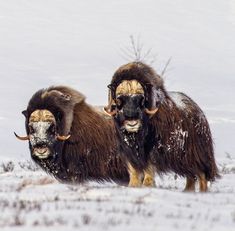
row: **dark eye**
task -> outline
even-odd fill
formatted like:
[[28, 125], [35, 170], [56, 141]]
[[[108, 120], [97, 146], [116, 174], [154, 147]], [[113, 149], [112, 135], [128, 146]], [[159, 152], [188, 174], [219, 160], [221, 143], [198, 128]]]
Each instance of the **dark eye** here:
[[32, 135], [35, 131], [32, 125], [29, 125], [28, 127], [30, 135], [31, 133]]
[[144, 95], [141, 95], [139, 101], [140, 106], [143, 107], [145, 103], [145, 99]]
[[118, 109], [120, 110], [123, 105], [125, 101], [125, 97], [123, 95], [119, 95], [116, 99], [115, 102]]
[[55, 128], [55, 124], [52, 123], [49, 128], [48, 130], [49, 132], [54, 134], [56, 129]]
[[119, 98], [117, 98], [116, 101], [116, 105], [120, 107], [122, 103], [122, 100]]

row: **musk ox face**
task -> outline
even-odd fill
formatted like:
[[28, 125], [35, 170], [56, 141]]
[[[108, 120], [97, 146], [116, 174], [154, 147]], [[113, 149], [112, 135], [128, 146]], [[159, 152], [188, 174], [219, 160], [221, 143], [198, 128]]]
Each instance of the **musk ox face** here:
[[134, 94], [132, 95], [118, 95], [116, 99], [117, 110], [117, 114], [116, 119], [119, 123], [119, 125], [121, 129], [125, 129], [126, 131], [131, 133], [134, 132], [138, 132], [141, 128], [143, 123], [144, 113], [144, 95], [142, 94]]
[[71, 135], [65, 136], [58, 135], [57, 131], [57, 127], [56, 120], [54, 116], [49, 110], [43, 109], [41, 110], [36, 110], [31, 113], [29, 117], [28, 122], [26, 125], [26, 129], [28, 134], [26, 137], [21, 137], [15, 134], [18, 139], [23, 140], [28, 140], [32, 158], [41, 159], [46, 159], [57, 154], [61, 145], [61, 141], [63, 141], [67, 140], [70, 136]]
[[30, 115], [28, 124], [29, 138], [30, 147], [32, 156], [41, 159], [45, 159], [52, 155], [56, 142], [58, 142], [56, 138], [56, 122], [55, 118], [51, 112], [47, 110], [36, 110]]
[[[150, 104], [146, 97], [146, 93], [144, 88], [138, 80], [132, 79], [134, 80], [124, 80], [118, 85], [114, 91], [116, 93], [112, 94], [112, 98], [110, 98], [110, 102], [108, 107], [112, 110], [108, 113], [108, 108], [105, 108], [105, 111], [110, 115], [114, 116], [116, 122], [119, 128], [130, 133], [135, 133], [139, 131], [151, 116], [155, 114], [158, 109], [157, 107], [152, 110], [148, 109], [149, 104]], [[156, 102], [152, 103], [156, 105]]]
[[116, 96], [115, 100], [117, 113], [116, 119], [118, 122], [121, 129], [126, 131], [132, 133], [138, 132], [141, 127], [142, 127], [143, 115], [145, 98], [144, 96], [144, 92], [143, 88], [139, 82], [135, 80], [130, 80], [132, 81], [123, 81], [121, 84], [120, 83], [116, 89]]

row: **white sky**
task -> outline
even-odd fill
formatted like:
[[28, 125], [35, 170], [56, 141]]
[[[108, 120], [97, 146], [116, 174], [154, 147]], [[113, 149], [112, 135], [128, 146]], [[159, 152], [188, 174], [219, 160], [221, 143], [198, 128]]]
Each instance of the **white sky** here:
[[0, 134], [1, 138], [0, 145], [1, 155], [23, 158], [29, 157], [27, 143], [20, 143], [13, 137], [13, 130], [24, 136], [24, 119], [20, 112], [26, 108], [28, 102], [33, 93], [43, 87], [47, 87], [53, 84], [64, 84], [74, 87], [85, 94], [89, 103], [101, 105], [107, 103], [107, 86], [115, 70], [121, 65], [128, 62], [121, 57], [121, 49], [130, 45], [130, 34], [140, 38], [146, 50], [150, 48], [156, 57], [153, 67], [160, 72], [169, 58], [173, 57], [165, 77], [166, 89], [183, 91], [193, 98], [207, 114], [212, 127], [216, 148], [216, 155], [223, 156], [226, 151], [235, 156], [234, 130], [235, 126], [235, 111], [234, 107], [235, 91], [235, 45], [234, 41], [235, 33], [235, 1], [210, 0], [206, 1], [171, 0], [105, 0], [101, 1], [97, 0], [78, 1], [72, 0], [42, 0], [38, 1], [18, 0], [0, 1], [0, 76], [1, 80], [0, 93]]

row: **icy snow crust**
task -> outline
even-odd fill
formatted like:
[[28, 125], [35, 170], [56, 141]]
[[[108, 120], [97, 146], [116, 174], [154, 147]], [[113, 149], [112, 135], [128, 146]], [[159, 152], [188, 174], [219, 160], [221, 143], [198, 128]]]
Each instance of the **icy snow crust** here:
[[[42, 0], [38, 1], [20, 0], [0, 1], [0, 168], [0, 230], [45, 230], [49, 231], [60, 230], [139, 230], [169, 231], [173, 230], [224, 231], [234, 231], [235, 223], [235, 132], [235, 109], [234, 105], [235, 93], [234, 89], [235, 83], [235, 4], [234, 0], [200, 0], [196, 1], [190, 0], [88, 0], [84, 1], [68, 0]], [[162, 178], [156, 177], [157, 187], [152, 189], [143, 188], [139, 189], [121, 187], [114, 184], [105, 184], [101, 185], [91, 182], [84, 185], [70, 186], [57, 183], [50, 177], [29, 162], [30, 156], [27, 142], [20, 142], [13, 136], [13, 131], [25, 136], [24, 118], [20, 111], [25, 109], [30, 98], [38, 89], [53, 85], [64, 84], [75, 88], [87, 96], [87, 101], [94, 105], [105, 105], [107, 101], [107, 87], [115, 70], [121, 65], [133, 60], [121, 50], [130, 47], [129, 34], [141, 39], [146, 50], [152, 47], [152, 53], [146, 61], [150, 63], [155, 57], [155, 61], [152, 65], [160, 74], [168, 59], [173, 57], [164, 75], [166, 89], [183, 92], [191, 97], [205, 112], [211, 127], [215, 145], [215, 156], [218, 163], [222, 178], [211, 185], [209, 194], [183, 194], [184, 182], [182, 178], [174, 179], [174, 175], [167, 175]], [[179, 106], [185, 107], [181, 99], [175, 99]], [[184, 131], [179, 130], [177, 136], [186, 137]]]
[[1, 212], [0, 221], [0, 230], [7, 230], [58, 230], [142, 230], [143, 226], [147, 230], [199, 230], [234, 231], [235, 215], [235, 199], [234, 195], [235, 191], [234, 177], [235, 173], [235, 159], [230, 159], [227, 156], [219, 166], [222, 176], [221, 180], [212, 184], [208, 193], [183, 193], [184, 181], [182, 178], [175, 179], [173, 175], [166, 175], [162, 178], [156, 177], [157, 188], [130, 188], [118, 186], [112, 183], [100, 184], [90, 182], [86, 184], [74, 186], [61, 184], [55, 181], [29, 162], [5, 161], [0, 164], [0, 208]]

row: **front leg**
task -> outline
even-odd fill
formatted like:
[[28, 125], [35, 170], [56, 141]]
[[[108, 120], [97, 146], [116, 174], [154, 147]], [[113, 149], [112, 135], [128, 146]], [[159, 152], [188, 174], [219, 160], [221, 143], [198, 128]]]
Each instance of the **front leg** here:
[[155, 169], [153, 165], [149, 164], [147, 168], [144, 171], [144, 176], [143, 185], [147, 187], [153, 187], [157, 186], [155, 184]]
[[130, 178], [128, 186], [131, 187], [140, 187], [142, 184], [142, 176], [141, 172], [137, 170], [129, 163], [128, 162], [128, 166], [129, 178]]
[[208, 188], [207, 183], [208, 183], [206, 178], [205, 173], [200, 173], [199, 176], [199, 188], [200, 192], [207, 192], [208, 190]]

